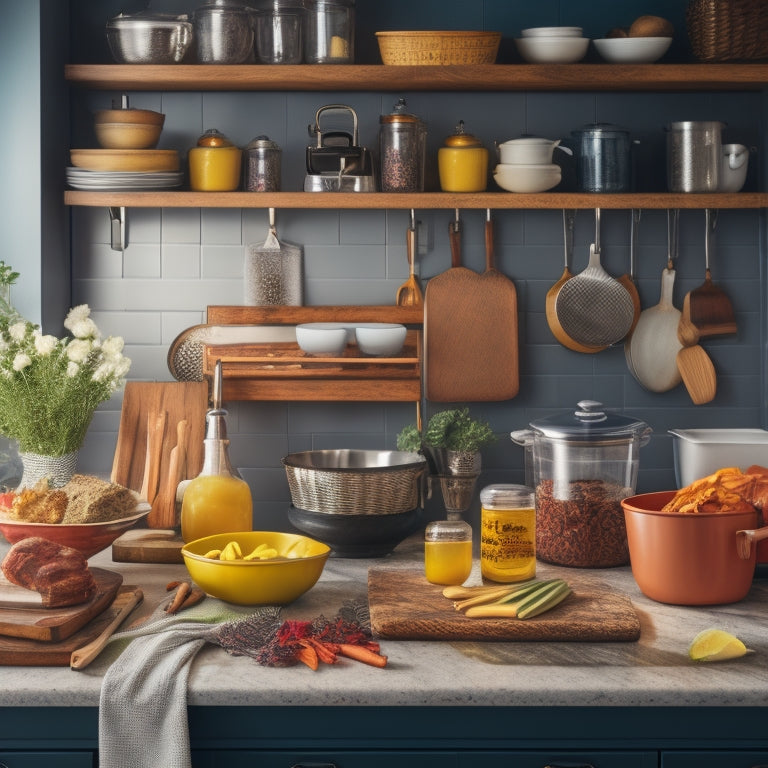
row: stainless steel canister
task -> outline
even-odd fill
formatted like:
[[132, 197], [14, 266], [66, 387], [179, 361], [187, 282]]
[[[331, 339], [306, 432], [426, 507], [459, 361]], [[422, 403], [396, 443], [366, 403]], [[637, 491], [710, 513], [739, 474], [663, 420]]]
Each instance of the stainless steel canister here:
[[575, 144], [574, 148], [576, 159], [577, 181], [579, 190], [584, 192], [607, 193], [627, 192], [631, 190], [631, 148], [632, 144], [629, 131], [612, 124], [598, 123], [585, 126], [581, 129], [571, 133]]
[[718, 190], [722, 145], [721, 135], [724, 123], [716, 121], [684, 121], [671, 123], [667, 127], [667, 181], [669, 192], [714, 192]]

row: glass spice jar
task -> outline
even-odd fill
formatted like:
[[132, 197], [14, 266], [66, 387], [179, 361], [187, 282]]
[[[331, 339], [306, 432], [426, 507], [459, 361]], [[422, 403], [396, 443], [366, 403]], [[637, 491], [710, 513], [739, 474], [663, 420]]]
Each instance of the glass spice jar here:
[[442, 585], [460, 585], [469, 577], [472, 566], [472, 531], [470, 526], [462, 520], [444, 520], [429, 523], [425, 530], [425, 576], [430, 583]]
[[267, 136], [261, 135], [253, 139], [246, 147], [244, 153], [245, 176], [244, 187], [246, 191], [259, 192], [271, 192], [280, 191], [281, 183], [281, 159], [282, 151], [276, 142], [272, 141]]
[[381, 170], [380, 168], [381, 189], [385, 192], [424, 192], [424, 173], [426, 134], [426, 126], [420, 118], [407, 112], [405, 99], [401, 97], [391, 113], [380, 117], [380, 132], [379, 137]]

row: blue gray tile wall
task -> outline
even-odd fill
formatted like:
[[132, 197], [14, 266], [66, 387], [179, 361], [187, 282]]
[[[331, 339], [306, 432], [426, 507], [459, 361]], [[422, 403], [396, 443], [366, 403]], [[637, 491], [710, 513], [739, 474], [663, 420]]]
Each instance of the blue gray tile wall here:
[[[594, 355], [577, 354], [557, 344], [545, 323], [544, 296], [563, 270], [562, 221], [560, 211], [495, 211], [498, 267], [515, 281], [520, 299], [521, 389], [514, 401], [472, 405], [473, 414], [489, 419], [500, 440], [484, 452], [484, 482], [523, 481], [523, 451], [508, 439], [508, 431], [526, 426], [531, 418], [575, 405], [579, 399], [594, 398], [647, 421], [655, 431], [650, 444], [641, 451], [640, 491], [667, 488], [674, 482], [669, 427], [761, 426], [763, 410], [761, 292], [760, 212], [721, 210], [712, 265], [714, 277], [734, 301], [739, 327], [739, 335], [705, 342], [718, 371], [718, 396], [712, 404], [695, 407], [682, 386], [662, 395], [645, 392], [627, 371], [622, 346]], [[245, 244], [264, 241], [268, 214], [262, 209], [128, 209], [128, 246], [122, 254], [109, 248], [109, 216], [100, 208], [72, 209], [73, 302], [88, 302], [104, 331], [124, 335], [133, 364], [131, 379], [171, 380], [165, 361], [169, 344], [183, 329], [204, 321], [207, 305], [243, 303], [243, 252]], [[413, 94], [406, 94], [409, 106], [429, 123], [431, 157], [459, 118], [488, 145], [524, 133], [567, 138], [571, 130], [594, 120], [629, 125], [643, 147], [647, 188], [664, 189], [664, 124], [673, 119], [728, 119], [727, 140], [758, 144], [760, 98], [754, 94], [681, 95], [509, 94]], [[279, 458], [289, 451], [332, 447], [393, 448], [398, 430], [416, 417], [411, 405], [229, 403], [233, 458], [253, 487], [257, 519], [270, 526], [282, 524], [289, 495]], [[393, 304], [396, 289], [406, 278], [405, 237], [407, 211], [283, 210], [276, 212], [279, 236], [304, 246], [306, 304]], [[352, 105], [361, 116], [361, 142], [375, 145], [378, 116], [392, 105], [391, 94], [141, 94], [132, 95], [132, 106], [160, 109], [168, 115], [161, 146], [186, 150], [204, 129], [216, 126], [240, 145], [265, 132], [284, 148], [283, 189], [301, 189], [307, 126], [319, 105], [338, 101]], [[642, 212], [636, 272], [644, 308], [659, 301], [660, 277], [666, 262], [666, 212], [647, 210]], [[704, 281], [704, 212], [683, 210], [675, 298], [680, 307], [684, 293]], [[449, 267], [447, 228], [454, 212], [418, 210], [423, 235], [417, 267], [422, 283]], [[83, 465], [95, 472], [108, 472], [119, 419], [119, 400], [99, 410], [83, 451]], [[602, 216], [603, 265], [616, 276], [629, 270], [629, 211], [605, 210]], [[484, 267], [483, 211], [462, 211], [464, 263], [480, 272]], [[572, 270], [584, 269], [594, 232], [593, 212], [578, 212]], [[76, 93], [75, 129], [88, 142], [89, 113], [109, 102], [111, 93]], [[754, 156], [748, 184], [756, 189], [758, 162]]]
[[[650, 444], [641, 450], [640, 491], [668, 488], [674, 484], [669, 427], [765, 426], [765, 248], [763, 212], [725, 209], [719, 213], [712, 275], [734, 301], [739, 334], [704, 342], [718, 372], [718, 395], [710, 405], [694, 406], [682, 386], [663, 394], [647, 393], [628, 373], [621, 345], [591, 356], [562, 348], [551, 336], [544, 313], [544, 296], [563, 271], [562, 219], [559, 210], [495, 211], [498, 268], [516, 281], [520, 304], [521, 388], [515, 400], [471, 405], [473, 414], [489, 419], [500, 440], [483, 453], [484, 482], [523, 481], [523, 451], [508, 439], [508, 431], [525, 427], [532, 418], [575, 406], [579, 399], [592, 398], [649, 422], [654, 431]], [[202, 131], [215, 126], [240, 145], [259, 134], [267, 134], [283, 147], [283, 190], [302, 188], [307, 128], [319, 106], [335, 102], [349, 104], [359, 113], [361, 143], [374, 147], [379, 118], [401, 94], [429, 126], [430, 183], [434, 187], [436, 150], [460, 119], [488, 145], [526, 133], [566, 139], [580, 125], [600, 120], [627, 126], [638, 141], [638, 187], [649, 190], [664, 190], [664, 125], [674, 119], [718, 119], [728, 122], [725, 139], [758, 147], [765, 128], [765, 97], [755, 93], [676, 94], [550, 93], [404, 93], [132, 93], [130, 105], [161, 110], [168, 116], [160, 147], [187, 150]], [[261, 209], [131, 209], [128, 213], [128, 245], [123, 253], [110, 250], [108, 213], [100, 208], [73, 208], [72, 215], [72, 302], [89, 302], [102, 329], [125, 336], [134, 380], [171, 380], [165, 360], [170, 342], [185, 328], [204, 321], [207, 305], [243, 303], [243, 252], [246, 244], [264, 241], [268, 215]], [[415, 419], [415, 407], [402, 404], [229, 403], [233, 459], [253, 488], [257, 524], [284, 528], [289, 494], [280, 457], [289, 452], [312, 448], [393, 448], [398, 430]], [[406, 278], [406, 211], [278, 210], [277, 225], [280, 238], [305, 246], [306, 304], [393, 304], [397, 288]], [[408, 5], [415, 29], [438, 17], [450, 27], [460, 18], [464, 27], [515, 27], [533, 23], [583, 23], [570, 4], [552, 0], [530, 3], [433, 3], [422, 0]], [[643, 307], [657, 303], [666, 255], [666, 212], [647, 210], [642, 213], [636, 270]], [[704, 281], [704, 212], [683, 210], [674, 302]], [[423, 236], [417, 266], [423, 284], [450, 266], [447, 230], [452, 211], [417, 210]], [[98, 473], [109, 472], [119, 420], [119, 398], [98, 410], [83, 450], [81, 468]], [[603, 211], [602, 242], [605, 267], [616, 276], [629, 270], [629, 211]], [[684, 2], [615, 2], [591, 3], [585, 33], [595, 37], [620, 4], [625, 14], [673, 12], [681, 25]], [[72, 92], [72, 145], [93, 146], [91, 112], [107, 106], [119, 93]], [[358, 3], [363, 45], [357, 57], [375, 61], [370, 30], [391, 27], [380, 14], [397, 19], [396, 7], [404, 3]], [[484, 269], [483, 211], [461, 211], [465, 266]], [[584, 269], [594, 232], [593, 213], [581, 210], [577, 218], [573, 271]], [[751, 156], [747, 190], [766, 187], [760, 154]], [[426, 416], [445, 405], [429, 404]], [[441, 514], [434, 499], [429, 514]]]

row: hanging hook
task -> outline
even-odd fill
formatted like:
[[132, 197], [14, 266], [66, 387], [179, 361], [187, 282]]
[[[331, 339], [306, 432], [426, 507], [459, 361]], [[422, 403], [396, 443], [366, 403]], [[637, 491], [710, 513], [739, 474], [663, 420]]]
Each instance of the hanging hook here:
[[412, 207], [410, 210], [410, 228], [413, 230], [417, 229], [416, 228], [416, 224], [415, 211]]
[[268, 210], [269, 222], [269, 229], [272, 234], [276, 234], [275, 215], [275, 208], [270, 207]]
[[110, 217], [111, 231], [111, 249], [120, 252], [124, 251], [127, 245], [126, 236], [126, 211], [125, 207], [115, 207], [109, 206], [108, 211]]
[[460, 229], [460, 215], [459, 208], [455, 208], [455, 219], [453, 225], [454, 231], [459, 233]]

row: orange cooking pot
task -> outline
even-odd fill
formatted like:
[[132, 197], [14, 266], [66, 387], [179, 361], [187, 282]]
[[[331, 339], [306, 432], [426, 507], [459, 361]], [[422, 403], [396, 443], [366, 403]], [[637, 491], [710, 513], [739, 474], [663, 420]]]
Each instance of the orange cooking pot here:
[[[675, 490], [635, 495], [622, 500], [626, 525], [632, 573], [641, 591], [648, 597], [659, 602], [680, 605], [709, 605], [733, 603], [743, 599], [748, 593], [754, 576], [756, 557], [750, 534], [758, 524], [758, 511], [683, 514], [660, 512], [675, 494]], [[763, 528], [755, 532], [758, 538], [768, 530]]]

